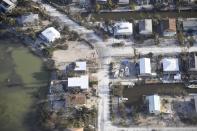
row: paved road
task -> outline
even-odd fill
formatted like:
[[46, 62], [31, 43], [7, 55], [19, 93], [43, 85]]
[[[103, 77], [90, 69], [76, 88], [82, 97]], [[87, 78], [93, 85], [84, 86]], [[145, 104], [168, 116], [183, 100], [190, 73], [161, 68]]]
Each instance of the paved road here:
[[[75, 31], [83, 38], [90, 42], [94, 45], [97, 50], [100, 60], [102, 67], [99, 71], [98, 73], [98, 77], [99, 83], [98, 82], [99, 90], [99, 94], [98, 92], [100, 99], [98, 109], [98, 131], [152, 131], [153, 128], [143, 127], [145, 128], [119, 128], [115, 126], [112, 125], [109, 118], [109, 80], [108, 71], [110, 59], [113, 56], [130, 56], [134, 55], [134, 50], [132, 47], [120, 48], [113, 48], [107, 47], [108, 43], [103, 41], [95, 34], [93, 30], [89, 30], [69, 19], [67, 16], [59, 12], [54, 8], [47, 4], [41, 3], [39, 4], [47, 11], [50, 16], [61, 23], [69, 27], [70, 30]], [[138, 53], [146, 53], [151, 52], [156, 53], [154, 52], [163, 53], [169, 53], [169, 52], [173, 53], [180, 52], [183, 48], [177, 49], [173, 47], [172, 48], [166, 47], [168, 48], [161, 48], [157, 47], [159, 48], [138, 48], [136, 49]], [[196, 131], [197, 129], [195, 128], [155, 128], [156, 130], [163, 131], [174, 131], [178, 130], [183, 131]], [[191, 50], [197, 50], [196, 46], [194, 49]]]

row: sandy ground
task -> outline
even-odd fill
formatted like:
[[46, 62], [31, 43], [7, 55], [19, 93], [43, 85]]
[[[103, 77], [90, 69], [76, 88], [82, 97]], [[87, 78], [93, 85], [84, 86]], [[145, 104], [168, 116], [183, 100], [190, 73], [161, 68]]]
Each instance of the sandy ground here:
[[56, 67], [61, 70], [64, 69], [67, 64], [73, 62], [77, 60], [86, 59], [93, 59], [97, 58], [97, 54], [95, 50], [90, 49], [86, 44], [82, 42], [71, 41], [67, 42], [67, 43], [69, 47], [69, 49], [67, 50], [57, 50], [53, 52], [53, 54], [52, 58], [55, 62]]

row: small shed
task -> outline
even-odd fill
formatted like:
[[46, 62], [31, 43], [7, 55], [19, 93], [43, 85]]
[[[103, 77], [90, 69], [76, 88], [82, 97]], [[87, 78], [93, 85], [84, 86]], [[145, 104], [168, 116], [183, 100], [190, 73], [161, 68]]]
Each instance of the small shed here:
[[152, 33], [152, 19], [147, 19], [139, 21], [139, 34], [144, 35], [151, 35]]
[[86, 71], [87, 66], [86, 65], [86, 61], [78, 61], [76, 62], [75, 63], [75, 69], [73, 70], [78, 71]]
[[161, 112], [160, 107], [160, 96], [156, 95], [150, 95], [152, 96], [148, 96], [149, 108], [149, 112], [155, 114], [159, 114]]
[[140, 70], [140, 75], [149, 74], [151, 74], [151, 65], [150, 58], [142, 58], [139, 60]]
[[40, 35], [42, 39], [46, 40], [48, 42], [54, 42], [55, 40], [60, 38], [60, 34], [54, 27], [50, 27], [46, 29], [40, 34], [42, 35]]
[[165, 58], [162, 60], [163, 66], [163, 71], [166, 72], [178, 72], [179, 70], [179, 65], [178, 58]]

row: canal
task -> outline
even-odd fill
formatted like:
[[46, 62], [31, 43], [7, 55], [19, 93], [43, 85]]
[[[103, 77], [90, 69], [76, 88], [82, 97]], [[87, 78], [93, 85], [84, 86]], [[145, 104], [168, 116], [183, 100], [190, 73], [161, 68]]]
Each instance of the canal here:
[[[181, 11], [180, 13], [178, 12], [173, 11], [163, 12], [145, 11], [147, 12], [113, 12], [103, 13], [99, 13], [91, 14], [92, 18], [93, 18], [97, 21], [98, 20], [128, 20], [135, 19], [135, 20], [139, 19], [159, 17], [160, 18], [179, 18], [177, 17], [184, 18], [188, 18], [197, 17], [197, 11]], [[88, 17], [90, 15], [87, 13], [83, 13], [80, 15], [84, 18]]]
[[36, 107], [35, 103], [39, 100], [35, 98], [37, 97], [41, 90], [47, 90], [47, 86], [49, 78], [49, 72], [45, 70], [42, 60], [38, 57], [32, 54], [30, 50], [24, 46], [20, 40], [9, 34], [0, 34], [0, 115], [0, 131], [40, 131], [38, 127], [36, 126], [37, 122], [36, 111]]
[[144, 96], [156, 94], [163, 95], [178, 96], [187, 95], [191, 93], [197, 93], [197, 89], [191, 89], [187, 88], [182, 84], [148, 84], [144, 85], [138, 84], [140, 85], [135, 85], [134, 87], [130, 88], [124, 88], [123, 93], [123, 97], [128, 98], [128, 101], [125, 103], [128, 105], [139, 105], [137, 104], [142, 103], [143, 97]]

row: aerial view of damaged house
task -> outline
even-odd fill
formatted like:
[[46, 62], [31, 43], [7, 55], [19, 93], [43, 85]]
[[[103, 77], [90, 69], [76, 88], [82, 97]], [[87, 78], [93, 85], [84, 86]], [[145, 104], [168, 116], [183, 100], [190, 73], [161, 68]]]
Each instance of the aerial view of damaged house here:
[[197, 0], [0, 0], [0, 113], [0, 131], [197, 131]]

